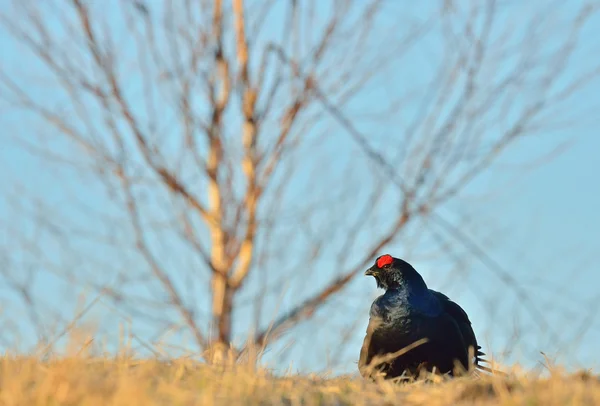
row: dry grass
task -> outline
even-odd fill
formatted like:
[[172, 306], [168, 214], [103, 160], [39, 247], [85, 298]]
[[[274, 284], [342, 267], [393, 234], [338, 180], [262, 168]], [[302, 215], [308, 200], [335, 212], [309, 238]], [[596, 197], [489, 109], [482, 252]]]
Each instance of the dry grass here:
[[464, 404], [499, 405], [585, 405], [600, 404], [600, 379], [585, 373], [566, 375], [554, 371], [549, 378], [525, 378], [524, 374], [504, 378], [487, 376], [455, 379], [436, 383], [418, 383], [395, 385], [389, 382], [369, 383], [357, 377], [325, 379], [302, 376], [274, 377], [264, 370], [255, 371], [243, 366], [237, 366], [221, 370], [209, 367], [187, 360], [175, 360], [168, 362], [145, 360], [74, 357], [42, 362], [33, 358], [15, 357], [2, 357], [0, 361], [0, 405], [255, 405], [397, 405], [460, 405]]

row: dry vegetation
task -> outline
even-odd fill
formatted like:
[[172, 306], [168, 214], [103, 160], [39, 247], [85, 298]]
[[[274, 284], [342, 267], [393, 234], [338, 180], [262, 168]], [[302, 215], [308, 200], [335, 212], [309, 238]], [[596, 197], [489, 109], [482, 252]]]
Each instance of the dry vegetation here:
[[415, 405], [419, 404], [438, 405], [480, 404], [489, 405], [583, 405], [600, 404], [600, 379], [587, 373], [567, 375], [555, 369], [545, 378], [527, 376], [523, 373], [515, 373], [508, 378], [486, 376], [462, 378], [429, 384], [420, 382], [398, 385], [389, 382], [369, 383], [355, 376], [327, 379], [323, 377], [289, 375], [285, 377], [274, 377], [266, 370], [255, 370], [239, 365], [225, 371], [199, 364], [191, 360], [177, 359], [168, 362], [127, 358], [94, 358], [79, 356], [42, 362], [34, 358], [4, 356], [0, 369], [0, 405], [225, 405], [264, 404], [309, 405], [333, 404], [338, 405]]

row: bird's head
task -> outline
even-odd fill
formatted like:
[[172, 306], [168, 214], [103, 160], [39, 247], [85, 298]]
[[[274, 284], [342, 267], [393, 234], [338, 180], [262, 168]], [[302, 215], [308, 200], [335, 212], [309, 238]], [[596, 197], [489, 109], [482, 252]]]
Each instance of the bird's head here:
[[366, 270], [365, 275], [374, 277], [378, 288], [388, 289], [401, 287], [413, 282], [418, 283], [424, 283], [421, 277], [409, 263], [401, 259], [393, 257], [388, 253], [377, 258], [373, 266]]

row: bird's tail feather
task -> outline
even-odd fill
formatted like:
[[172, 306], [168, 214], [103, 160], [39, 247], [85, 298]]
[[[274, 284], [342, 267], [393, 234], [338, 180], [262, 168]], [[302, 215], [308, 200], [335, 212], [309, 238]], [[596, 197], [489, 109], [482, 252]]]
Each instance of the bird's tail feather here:
[[485, 363], [490, 364], [492, 363], [488, 360], [482, 357], [486, 355], [482, 350], [481, 352], [481, 346], [478, 346], [477, 349], [475, 360], [475, 365], [478, 370], [484, 371], [495, 375], [507, 376], [509, 375], [504, 372], [479, 364], [481, 363]]

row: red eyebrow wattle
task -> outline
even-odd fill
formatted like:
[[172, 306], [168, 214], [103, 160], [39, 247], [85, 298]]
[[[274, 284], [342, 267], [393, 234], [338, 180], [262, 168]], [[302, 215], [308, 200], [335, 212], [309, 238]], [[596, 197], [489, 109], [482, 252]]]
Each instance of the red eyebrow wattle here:
[[377, 261], [377, 266], [378, 268], [382, 268], [384, 266], [392, 263], [393, 261], [393, 259], [391, 255], [386, 254], [386, 255], [381, 256]]

